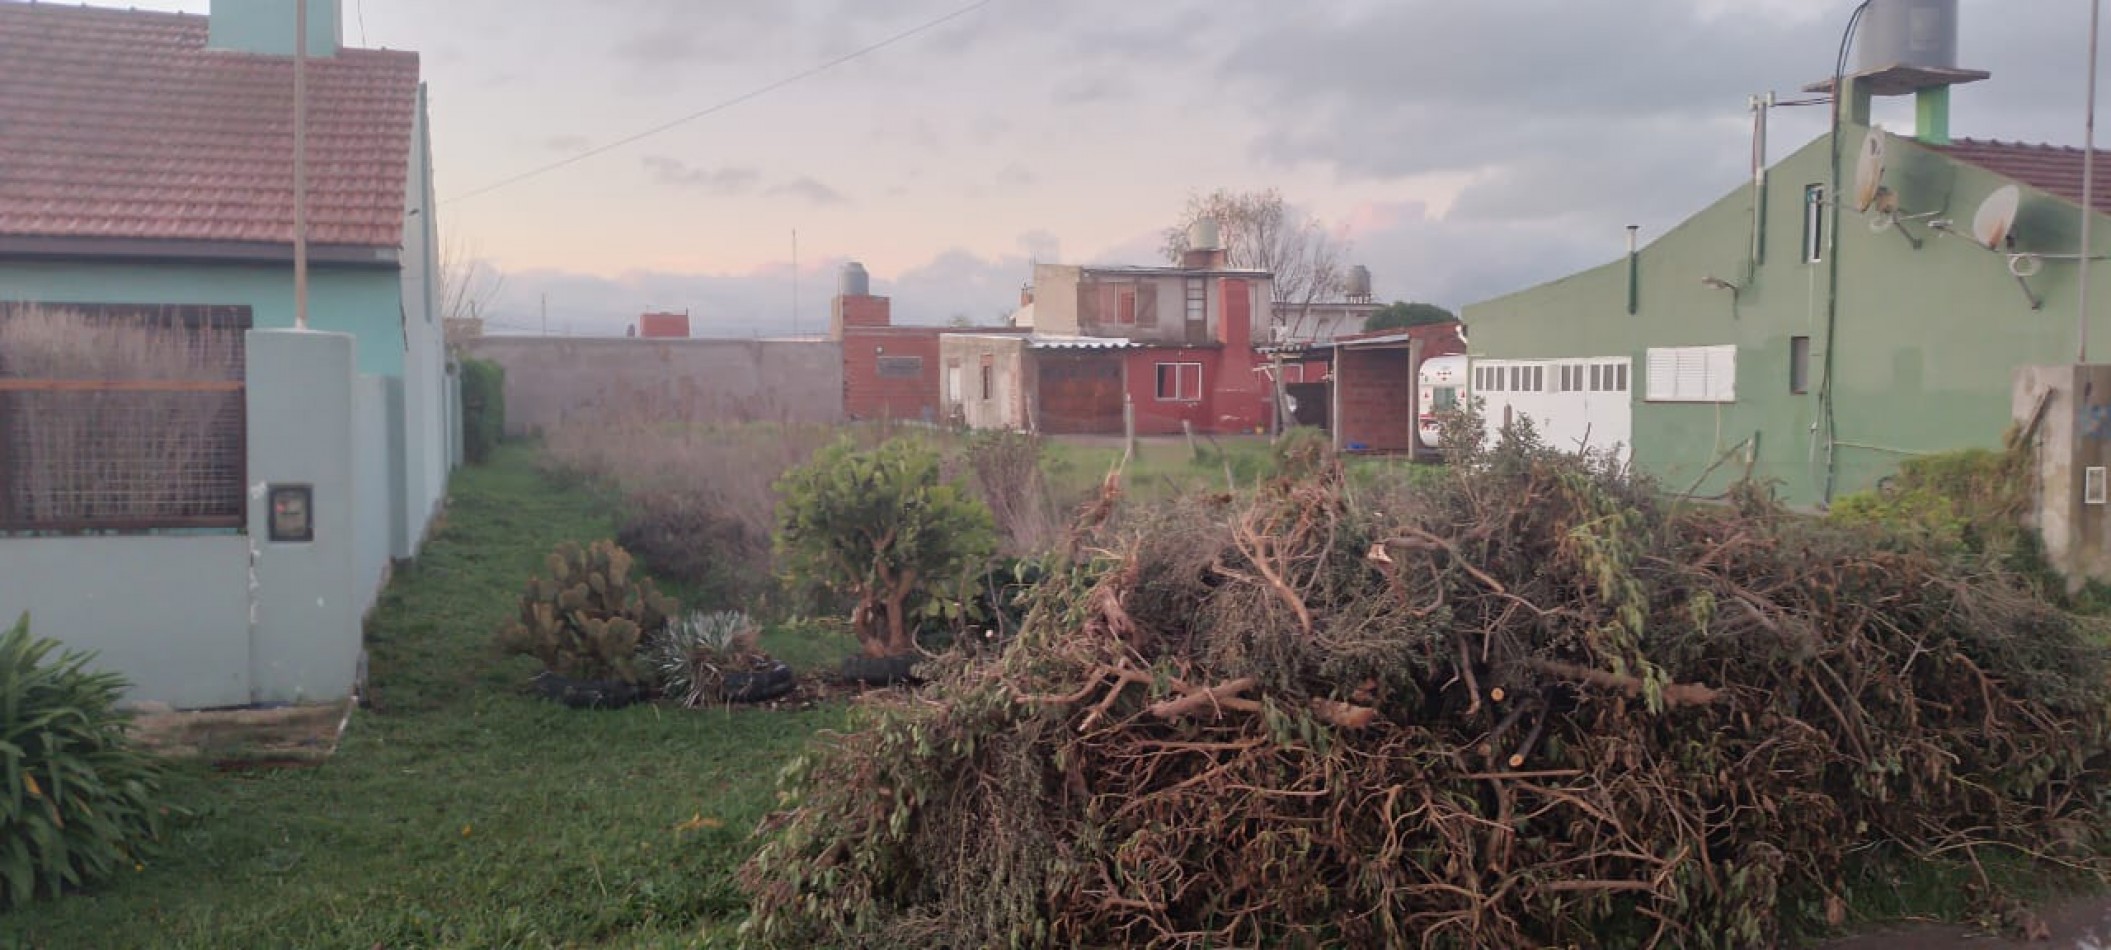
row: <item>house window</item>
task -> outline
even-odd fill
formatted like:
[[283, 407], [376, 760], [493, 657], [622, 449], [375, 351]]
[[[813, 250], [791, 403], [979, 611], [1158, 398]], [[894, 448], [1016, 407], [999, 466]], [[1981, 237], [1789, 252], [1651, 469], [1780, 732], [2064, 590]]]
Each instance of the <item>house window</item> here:
[[1135, 325], [1137, 316], [1137, 293], [1134, 289], [1119, 291], [1115, 315], [1115, 323], [1122, 325]]
[[917, 379], [923, 375], [923, 360], [921, 356], [902, 356], [890, 357], [882, 356], [877, 359], [876, 371], [877, 377], [889, 379]]
[[1727, 346], [1652, 348], [1647, 351], [1647, 400], [1655, 402], [1694, 402], [1735, 403], [1736, 346]]
[[1790, 339], [1790, 391], [1795, 394], [1803, 394], [1808, 393], [1810, 349], [1810, 338], [1806, 336], [1795, 336]]
[[1202, 365], [1198, 363], [1159, 363], [1157, 367], [1157, 399], [1161, 401], [1190, 402], [1200, 402], [1202, 393]]
[[1616, 379], [1612, 390], [1616, 392], [1625, 393], [1629, 391], [1629, 366], [1625, 361], [1612, 366]]
[[1206, 283], [1203, 278], [1191, 277], [1186, 279], [1186, 307], [1185, 314], [1187, 322], [1198, 324], [1206, 322]]
[[0, 533], [145, 533], [166, 529], [243, 530], [248, 512], [245, 331], [252, 325], [248, 307], [0, 303], [0, 434]]
[[980, 367], [981, 399], [986, 402], [994, 399], [994, 367], [986, 363]]
[[1810, 184], [1805, 190], [1804, 225], [1803, 229], [1804, 259], [1808, 262], [1821, 262], [1824, 258], [1824, 234], [1825, 188], [1822, 184]]

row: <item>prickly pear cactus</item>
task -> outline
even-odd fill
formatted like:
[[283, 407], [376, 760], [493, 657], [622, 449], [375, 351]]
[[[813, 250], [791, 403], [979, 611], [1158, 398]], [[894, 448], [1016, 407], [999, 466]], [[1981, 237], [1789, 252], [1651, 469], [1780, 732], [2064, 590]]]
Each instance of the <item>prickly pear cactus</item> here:
[[649, 636], [663, 629], [679, 607], [675, 600], [659, 593], [649, 578], [633, 575], [632, 556], [613, 542], [599, 541], [586, 548], [569, 541], [548, 555], [545, 574], [530, 578], [520, 600], [519, 616], [500, 631], [499, 644], [506, 652], [538, 657], [551, 672], [578, 679], [641, 683], [649, 674], [649, 666], [638, 659], [639, 645]]

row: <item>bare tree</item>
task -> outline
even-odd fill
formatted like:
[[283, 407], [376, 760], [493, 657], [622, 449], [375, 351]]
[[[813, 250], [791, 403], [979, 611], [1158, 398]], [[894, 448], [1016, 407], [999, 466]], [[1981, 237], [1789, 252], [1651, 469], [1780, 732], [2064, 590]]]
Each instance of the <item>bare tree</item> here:
[[1177, 264], [1190, 249], [1190, 227], [1204, 217], [1216, 221], [1230, 267], [1268, 271], [1273, 275], [1274, 328], [1277, 339], [1293, 338], [1302, 330], [1314, 304], [1341, 295], [1345, 290], [1347, 240], [1327, 231], [1317, 219], [1304, 215], [1285, 203], [1278, 189], [1241, 192], [1221, 188], [1206, 195], [1191, 194], [1178, 224], [1165, 232], [1162, 250], [1168, 259]]
[[480, 328], [469, 330], [488, 313], [504, 289], [505, 275], [476, 255], [472, 246], [456, 239], [443, 245], [439, 262], [440, 307], [450, 349], [460, 346], [462, 333], [480, 333]]

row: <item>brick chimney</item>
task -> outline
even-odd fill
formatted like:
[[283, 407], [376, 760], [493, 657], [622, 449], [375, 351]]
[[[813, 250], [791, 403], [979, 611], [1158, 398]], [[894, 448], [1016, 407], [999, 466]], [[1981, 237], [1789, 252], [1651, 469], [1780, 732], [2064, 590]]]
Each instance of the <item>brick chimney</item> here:
[[[298, 0], [212, 0], [209, 10], [208, 45], [209, 49], [288, 57], [295, 55]], [[342, 17], [340, 0], [306, 0], [308, 12], [307, 54], [316, 58], [334, 57], [342, 47]]]
[[891, 327], [891, 302], [889, 298], [870, 295], [869, 275], [857, 261], [844, 264], [839, 281], [839, 293], [832, 302], [831, 325], [831, 338], [842, 340], [846, 328]]

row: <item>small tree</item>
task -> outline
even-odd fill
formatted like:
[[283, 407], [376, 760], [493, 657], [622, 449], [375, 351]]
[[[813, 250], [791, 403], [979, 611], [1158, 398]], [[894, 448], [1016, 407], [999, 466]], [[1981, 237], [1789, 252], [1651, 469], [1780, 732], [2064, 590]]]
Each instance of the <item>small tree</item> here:
[[1396, 301], [1366, 318], [1365, 331], [1370, 332], [1456, 322], [1457, 318], [1452, 312], [1440, 306], [1426, 303], [1408, 303]]
[[781, 502], [776, 545], [781, 569], [794, 578], [821, 582], [829, 589], [855, 598], [852, 625], [866, 653], [877, 658], [913, 652], [915, 631], [908, 621], [914, 599], [924, 595], [928, 583], [944, 584], [981, 565], [994, 551], [994, 527], [991, 512], [964, 487], [942, 477], [938, 454], [910, 439], [896, 439], [870, 451], [860, 451], [848, 440], [838, 442], [780, 481]]

